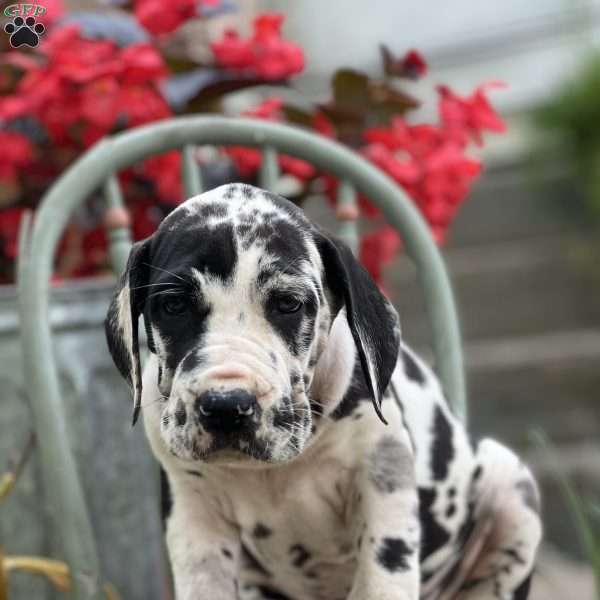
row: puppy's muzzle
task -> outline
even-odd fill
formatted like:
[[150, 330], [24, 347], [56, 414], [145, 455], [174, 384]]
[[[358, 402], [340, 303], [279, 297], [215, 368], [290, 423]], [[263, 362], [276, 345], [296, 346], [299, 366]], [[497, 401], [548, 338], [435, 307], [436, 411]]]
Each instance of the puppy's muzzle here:
[[195, 401], [195, 409], [200, 422], [207, 432], [215, 434], [228, 434], [241, 433], [250, 429], [256, 425], [255, 416], [259, 409], [256, 396], [248, 391], [240, 389], [225, 391], [226, 392], [210, 390], [202, 393]]

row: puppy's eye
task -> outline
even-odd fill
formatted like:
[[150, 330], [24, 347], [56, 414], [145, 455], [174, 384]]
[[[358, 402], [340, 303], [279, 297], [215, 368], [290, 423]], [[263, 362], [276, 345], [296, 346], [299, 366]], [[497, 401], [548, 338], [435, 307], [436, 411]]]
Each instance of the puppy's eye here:
[[162, 301], [161, 309], [167, 314], [173, 316], [180, 315], [186, 312], [189, 306], [188, 302], [185, 297], [178, 295], [174, 295], [166, 298]]
[[294, 313], [298, 311], [302, 308], [302, 302], [296, 298], [292, 296], [279, 296], [275, 302], [275, 306], [278, 312], [286, 314]]

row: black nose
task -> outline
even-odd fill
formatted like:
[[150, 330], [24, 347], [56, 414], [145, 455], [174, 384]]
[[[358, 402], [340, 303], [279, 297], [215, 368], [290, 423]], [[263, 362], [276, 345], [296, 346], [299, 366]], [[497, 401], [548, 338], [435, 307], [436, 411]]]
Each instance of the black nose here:
[[254, 422], [253, 418], [258, 408], [256, 396], [242, 389], [224, 392], [214, 391], [207, 391], [203, 393], [196, 399], [195, 408], [201, 423], [208, 432], [215, 433], [231, 433], [238, 432], [251, 426]]

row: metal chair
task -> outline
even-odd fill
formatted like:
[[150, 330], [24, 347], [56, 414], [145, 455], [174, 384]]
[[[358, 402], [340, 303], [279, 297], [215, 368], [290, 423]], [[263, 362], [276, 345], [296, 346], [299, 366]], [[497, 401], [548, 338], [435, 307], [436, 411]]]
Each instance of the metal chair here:
[[[72, 576], [74, 597], [80, 600], [99, 600], [102, 596], [97, 552], [85, 500], [65, 434], [66, 422], [53, 352], [49, 319], [50, 281], [57, 244], [72, 213], [92, 193], [103, 186], [109, 211], [121, 208], [122, 200], [116, 175], [118, 171], [152, 155], [175, 149], [183, 151], [182, 174], [188, 198], [202, 191], [201, 175], [194, 157], [195, 145], [241, 145], [261, 148], [263, 158], [260, 176], [261, 187], [272, 189], [278, 175], [277, 153], [281, 152], [307, 161], [340, 179], [339, 203], [353, 206], [358, 191], [364, 193], [380, 208], [386, 220], [400, 232], [408, 255], [415, 262], [432, 328], [432, 342], [437, 370], [446, 394], [456, 414], [466, 420], [465, 385], [459, 329], [454, 300], [445, 267], [427, 227], [411, 201], [395, 183], [353, 151], [316, 134], [286, 125], [254, 120], [205, 116], [178, 118], [139, 128], [105, 139], [87, 152], [61, 176], [45, 195], [31, 225], [28, 219], [24, 220], [20, 235], [18, 280], [23, 352], [31, 405], [45, 487], [52, 511], [62, 524], [62, 548]], [[117, 274], [124, 268], [131, 243], [129, 228], [123, 222], [109, 230], [111, 262]], [[342, 222], [339, 234], [355, 247], [357, 236], [356, 223], [350, 220]]]

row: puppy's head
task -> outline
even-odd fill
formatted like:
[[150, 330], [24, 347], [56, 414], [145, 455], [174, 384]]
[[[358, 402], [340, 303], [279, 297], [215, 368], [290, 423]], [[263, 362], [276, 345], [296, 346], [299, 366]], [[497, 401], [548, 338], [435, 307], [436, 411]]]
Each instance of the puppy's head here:
[[375, 407], [379, 414], [381, 397], [388, 384], [397, 359], [399, 339], [396, 314], [346, 246], [334, 240], [310, 223], [298, 207], [273, 194], [245, 185], [227, 185], [188, 200], [166, 218], [153, 236], [135, 245], [108, 312], [106, 327], [108, 344], [115, 363], [132, 388], [134, 396], [134, 422], [141, 405], [142, 385], [138, 341], [138, 319], [143, 315], [150, 351], [156, 355], [160, 396], [157, 416], [161, 442], [173, 455], [184, 460], [208, 460], [284, 462], [300, 454], [318, 425], [342, 398], [351, 381], [355, 363], [360, 366]]

